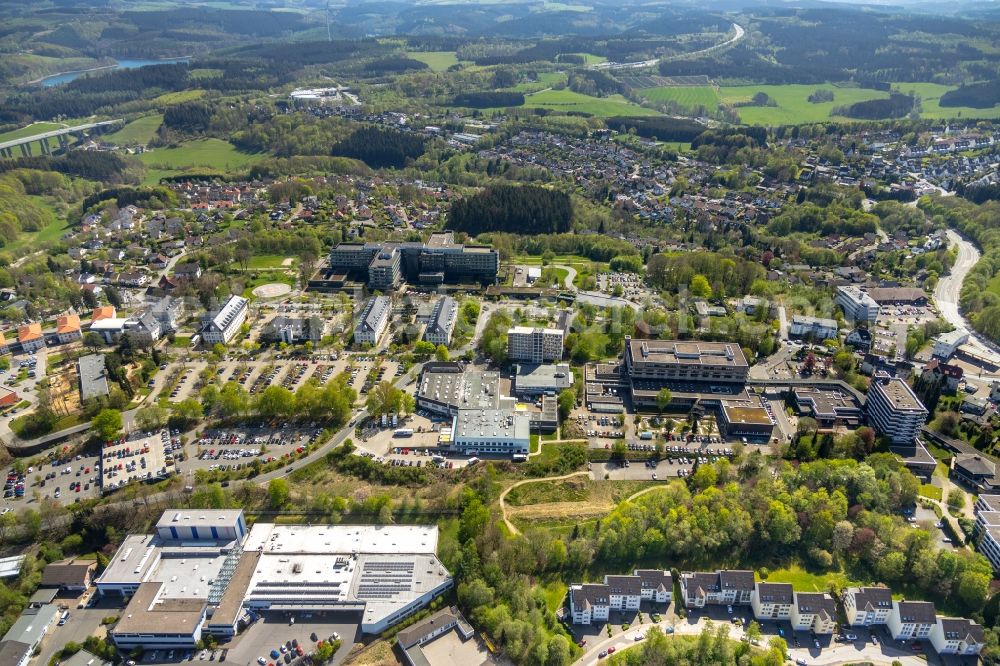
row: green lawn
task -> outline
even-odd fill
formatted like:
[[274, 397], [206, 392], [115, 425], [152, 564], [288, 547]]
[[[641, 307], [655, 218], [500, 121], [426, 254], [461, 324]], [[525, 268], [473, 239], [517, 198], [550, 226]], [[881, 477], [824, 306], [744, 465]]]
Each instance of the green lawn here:
[[688, 109], [698, 106], [703, 106], [709, 110], [715, 110], [721, 99], [713, 86], [670, 86], [642, 89], [638, 91], [639, 95], [652, 101], [673, 101]]
[[284, 267], [282, 264], [287, 257], [280, 255], [260, 255], [249, 258], [248, 265], [248, 269], [269, 269], [294, 268], [295, 263], [297, 263], [297, 259], [293, 258], [292, 266]]
[[940, 501], [942, 500], [942, 489], [930, 484], [922, 484], [919, 489], [918, 494], [923, 497]]
[[814, 574], [807, 571], [800, 566], [794, 565], [790, 567], [771, 571], [767, 582], [778, 582], [791, 583], [796, 590], [824, 592], [828, 590], [831, 582], [841, 589], [853, 583], [845, 573], [839, 572], [831, 572], [823, 574]]
[[155, 98], [152, 101], [160, 106], [177, 104], [194, 100], [199, 99], [204, 96], [205, 91], [200, 89], [189, 90], [166, 93]]
[[239, 151], [228, 142], [213, 138], [184, 142], [175, 148], [161, 148], [142, 154], [139, 158], [148, 169], [145, 184], [156, 184], [163, 176], [176, 175], [190, 169], [207, 168], [226, 172], [241, 170], [264, 158], [265, 154], [250, 154]]
[[144, 116], [126, 124], [123, 128], [113, 133], [106, 135], [106, 139], [111, 142], [121, 145], [126, 144], [146, 144], [150, 142], [155, 135], [156, 131], [162, 122], [163, 114], [153, 114], [148, 116]]
[[568, 589], [566, 584], [560, 581], [553, 581], [541, 587], [545, 598], [547, 607], [552, 612], [556, 612], [562, 604], [565, 598]]
[[599, 117], [658, 115], [656, 111], [639, 106], [629, 101], [620, 95], [614, 95], [602, 98], [581, 94], [568, 89], [561, 90], [548, 90], [532, 94], [526, 95], [525, 108], [542, 108], [564, 112], [584, 113]]
[[582, 56], [585, 60], [585, 65], [591, 65], [608, 61], [606, 57], [588, 53], [575, 53], [567, 55], [573, 55]]
[[426, 63], [435, 72], [445, 71], [451, 66], [459, 63], [456, 52], [452, 51], [429, 51], [427, 52], [411, 52], [407, 53], [407, 57]]

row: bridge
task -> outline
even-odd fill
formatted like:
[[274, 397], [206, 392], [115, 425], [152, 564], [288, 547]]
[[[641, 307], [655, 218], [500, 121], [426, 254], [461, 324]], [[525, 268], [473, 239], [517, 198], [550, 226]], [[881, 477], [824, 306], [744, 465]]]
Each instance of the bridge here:
[[15, 158], [14, 149], [18, 148], [21, 156], [27, 157], [32, 155], [31, 143], [39, 142], [42, 154], [47, 154], [51, 152], [48, 139], [57, 138], [61, 149], [69, 144], [69, 135], [76, 135], [83, 136], [85, 132], [96, 129], [102, 131], [118, 125], [124, 124], [124, 119], [115, 119], [113, 120], [90, 123], [54, 130], [16, 139], [0, 142], [0, 158]]

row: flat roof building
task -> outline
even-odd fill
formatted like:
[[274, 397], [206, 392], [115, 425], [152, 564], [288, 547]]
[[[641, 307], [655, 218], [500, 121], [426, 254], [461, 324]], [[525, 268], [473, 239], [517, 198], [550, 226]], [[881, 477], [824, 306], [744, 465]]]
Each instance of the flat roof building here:
[[419, 407], [441, 415], [456, 416], [460, 409], [474, 408], [481, 409], [499, 409], [503, 400], [500, 394], [500, 372], [493, 371], [466, 370], [464, 364], [457, 362], [432, 362], [424, 365], [416, 390], [416, 402]]
[[109, 395], [109, 386], [105, 366], [105, 359], [103, 354], [91, 354], [78, 358], [78, 372], [80, 384], [80, 394], [81, 402]]
[[568, 364], [517, 364], [513, 384], [513, 390], [516, 395], [530, 397], [541, 395], [557, 395], [561, 390], [571, 387], [574, 382], [574, 376]]
[[746, 437], [761, 440], [769, 440], [776, 422], [769, 408], [758, 395], [746, 392], [739, 397], [730, 399], [721, 399], [718, 423], [722, 435], [728, 437]]
[[907, 383], [898, 378], [876, 375], [870, 386], [866, 403], [866, 410], [869, 421], [879, 434], [889, 439], [892, 444], [909, 444], [915, 440], [928, 415], [928, 411], [920, 401]]
[[508, 361], [523, 361], [538, 364], [563, 359], [564, 333], [562, 329], [554, 328], [543, 328], [519, 326], [508, 329]]
[[843, 425], [857, 425], [861, 423], [864, 417], [863, 410], [852, 395], [836, 390], [797, 386], [792, 391], [795, 404], [799, 413], [814, 418], [819, 426], [823, 428], [830, 428]]
[[525, 412], [508, 409], [460, 409], [453, 419], [452, 431], [450, 445], [452, 449], [467, 455], [490, 454], [528, 454], [530, 446], [530, 416]]
[[835, 303], [843, 308], [845, 319], [851, 322], [865, 321], [873, 325], [876, 321], [880, 313], [880, 306], [869, 294], [854, 286], [842, 286], [837, 289]]

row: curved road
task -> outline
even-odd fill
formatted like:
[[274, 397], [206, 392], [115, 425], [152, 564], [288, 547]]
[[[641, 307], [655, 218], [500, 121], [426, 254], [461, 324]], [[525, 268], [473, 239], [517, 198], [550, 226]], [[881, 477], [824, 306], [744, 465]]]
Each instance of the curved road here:
[[993, 345], [974, 331], [969, 323], [962, 315], [959, 308], [960, 293], [964, 279], [982, 255], [976, 246], [953, 230], [949, 229], [947, 233], [950, 243], [956, 245], [958, 249], [956, 260], [949, 274], [941, 278], [936, 286], [933, 296], [941, 317], [957, 328], [964, 328], [970, 332], [970, 338], [966, 344], [974, 350], [976, 354], [1000, 365], [1000, 353], [996, 352]]
[[666, 61], [683, 59], [695, 57], [716, 51], [733, 45], [739, 41], [744, 37], [746, 32], [744, 28], [737, 23], [733, 23], [732, 28], [735, 32], [734, 36], [721, 43], [702, 49], [696, 51], [673, 55], [665, 58], [625, 63], [611, 63], [607, 62], [594, 64], [594, 69], [603, 70], [612, 70], [639, 69], [656, 66], [660, 61]]

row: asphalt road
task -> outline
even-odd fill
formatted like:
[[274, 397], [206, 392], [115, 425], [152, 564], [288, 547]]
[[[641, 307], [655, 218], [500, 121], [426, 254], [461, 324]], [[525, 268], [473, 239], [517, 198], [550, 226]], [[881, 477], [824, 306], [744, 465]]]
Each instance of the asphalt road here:
[[959, 298], [962, 285], [966, 276], [981, 256], [980, 250], [953, 230], [947, 230], [949, 242], [957, 246], [958, 254], [950, 273], [939, 280], [934, 292], [934, 299], [942, 318], [957, 328], [964, 328], [970, 332], [968, 346], [974, 349], [975, 353], [1000, 365], [1000, 354], [994, 351], [991, 345], [975, 332], [959, 311]]

